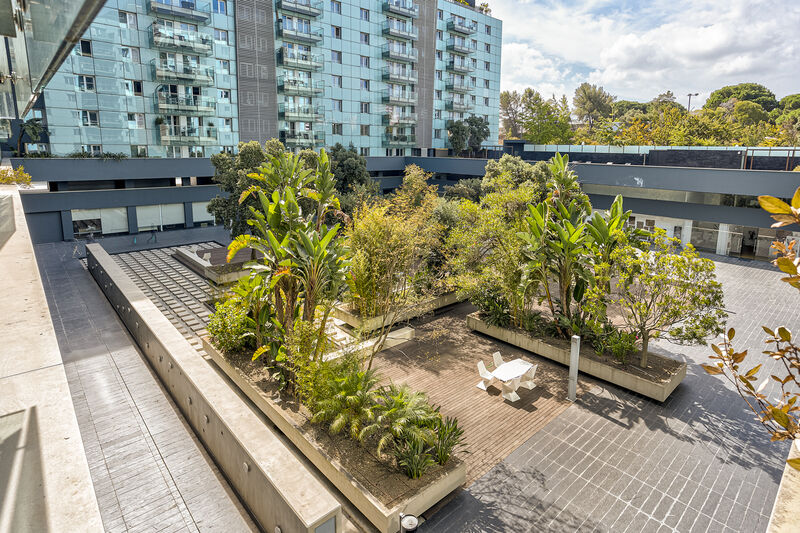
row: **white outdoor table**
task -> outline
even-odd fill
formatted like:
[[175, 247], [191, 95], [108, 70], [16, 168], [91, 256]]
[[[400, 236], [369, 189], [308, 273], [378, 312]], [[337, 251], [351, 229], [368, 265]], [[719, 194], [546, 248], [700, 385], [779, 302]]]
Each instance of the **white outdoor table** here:
[[518, 358], [502, 364], [491, 372], [495, 378], [503, 382], [507, 382], [524, 375], [534, 364]]

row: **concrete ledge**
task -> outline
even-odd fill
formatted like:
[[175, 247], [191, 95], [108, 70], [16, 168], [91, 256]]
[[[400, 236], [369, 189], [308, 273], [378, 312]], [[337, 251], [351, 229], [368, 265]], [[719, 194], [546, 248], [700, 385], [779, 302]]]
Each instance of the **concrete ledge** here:
[[396, 533], [399, 529], [399, 516], [401, 512], [419, 516], [466, 482], [466, 463], [457, 460], [451, 469], [436, 479], [421, 491], [392, 508], [388, 508], [372, 495], [369, 490], [344, 469], [340, 463], [331, 457], [317, 444], [309, 441], [297, 425], [296, 421], [285, 414], [282, 408], [252, 382], [249, 377], [229, 363], [226, 359], [209, 341], [207, 337], [202, 337], [204, 350], [220, 368], [239, 388], [320, 471], [381, 533]]
[[[579, 363], [579, 371], [656, 400], [663, 403], [685, 377], [687, 367], [685, 363], [680, 363], [679, 370], [669, 381], [660, 383], [646, 379], [616, 366], [611, 362], [606, 363], [582, 356]], [[467, 316], [467, 326], [471, 329], [560, 363], [569, 367], [570, 355], [570, 350], [549, 344], [539, 339], [534, 338], [521, 331], [516, 331], [490, 325], [479, 318], [479, 313], [473, 313]], [[662, 358], [662, 356], [649, 352], [649, 358]]]
[[[771, 515], [767, 531], [769, 533], [795, 533], [800, 531], [800, 518], [797, 513], [800, 508], [800, 472], [786, 464]], [[795, 440], [789, 451], [788, 459], [800, 459], [800, 440]]]
[[178, 261], [186, 266], [199, 275], [211, 281], [217, 285], [223, 285], [236, 282], [241, 278], [246, 277], [250, 275], [250, 268], [245, 269], [244, 265], [246, 261], [241, 261], [217, 266], [213, 265], [208, 261], [202, 258], [189, 246], [185, 246], [177, 249], [173, 256]]
[[[440, 296], [424, 300], [398, 313], [395, 321], [399, 322], [413, 319], [447, 306], [463, 301], [463, 298], [459, 297], [457, 292], [450, 292]], [[389, 314], [372, 317], [365, 319], [347, 310], [342, 304], [333, 308], [333, 317], [343, 321], [352, 327], [367, 332], [376, 330], [381, 328], [384, 323], [391, 322]]]
[[227, 383], [199, 354], [121, 269], [99, 244], [90, 244], [86, 246], [89, 271], [116, 310], [185, 417], [240, 497], [265, 531], [274, 531], [277, 526], [287, 532], [342, 531], [341, 505], [286, 446], [243, 401]]

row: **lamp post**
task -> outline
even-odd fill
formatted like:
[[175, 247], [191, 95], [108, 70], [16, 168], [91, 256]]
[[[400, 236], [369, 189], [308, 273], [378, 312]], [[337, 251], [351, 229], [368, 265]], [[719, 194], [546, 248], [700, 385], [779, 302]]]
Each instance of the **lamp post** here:
[[687, 94], [688, 98], [688, 103], [687, 112], [690, 112], [691, 110], [691, 100], [693, 96], [697, 96], [700, 94], [698, 93], [689, 93]]

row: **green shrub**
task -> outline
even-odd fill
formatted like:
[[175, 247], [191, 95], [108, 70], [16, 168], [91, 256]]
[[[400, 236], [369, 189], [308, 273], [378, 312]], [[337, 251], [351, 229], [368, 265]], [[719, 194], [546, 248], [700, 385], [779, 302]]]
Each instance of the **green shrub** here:
[[430, 453], [430, 448], [422, 440], [412, 439], [402, 441], [395, 446], [394, 453], [399, 468], [409, 477], [413, 479], [417, 479], [423, 475], [430, 467], [436, 464]]
[[249, 338], [247, 322], [247, 311], [241, 300], [237, 298], [231, 298], [218, 304], [215, 311], [209, 319], [208, 330], [214, 341], [215, 346], [225, 353], [233, 353], [241, 350], [249, 345]]
[[629, 356], [637, 351], [636, 344], [636, 335], [626, 331], [620, 330], [608, 322], [599, 327], [595, 327], [592, 337], [592, 345], [597, 352], [606, 355], [612, 355], [622, 363], [626, 363]]
[[31, 181], [31, 176], [27, 173], [25, 171], [23, 166], [20, 166], [15, 169], [9, 168], [4, 168], [0, 169], [0, 184], [7, 184], [30, 185]]
[[511, 320], [510, 304], [501, 291], [499, 287], [480, 284], [474, 290], [470, 291], [469, 300], [481, 311], [483, 319], [490, 325], [501, 327], [506, 327], [510, 324]]
[[464, 447], [464, 430], [458, 426], [458, 422], [456, 418], [446, 417], [448, 418], [438, 420], [436, 431], [436, 439], [432, 448], [432, 454], [438, 464], [442, 465], [446, 464], [454, 452], [458, 449]]
[[374, 421], [378, 407], [378, 401], [379, 392], [377, 388], [379, 379], [373, 370], [360, 370], [357, 366], [353, 368], [346, 368], [344, 374], [340, 375], [334, 374], [328, 385], [330, 389], [329, 396], [317, 402], [314, 408], [315, 412], [312, 418], [312, 422], [329, 422], [329, 431], [334, 435], [347, 428], [350, 438], [357, 440], [364, 426]]

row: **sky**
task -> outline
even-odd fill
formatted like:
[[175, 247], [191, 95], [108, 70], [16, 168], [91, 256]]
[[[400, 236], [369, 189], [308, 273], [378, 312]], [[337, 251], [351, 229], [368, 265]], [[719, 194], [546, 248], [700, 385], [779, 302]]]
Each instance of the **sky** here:
[[692, 101], [692, 108], [703, 103], [712, 91], [723, 86], [744, 82], [761, 83], [773, 91], [779, 99], [787, 94], [800, 93], [800, 0], [488, 0], [493, 15], [503, 21], [503, 42], [501, 76], [501, 90], [520, 90], [531, 86], [545, 96], [566, 94], [571, 103], [575, 88], [583, 82], [600, 85], [619, 99], [647, 101], [669, 89], [681, 104], [687, 105], [687, 93], [699, 93]]

